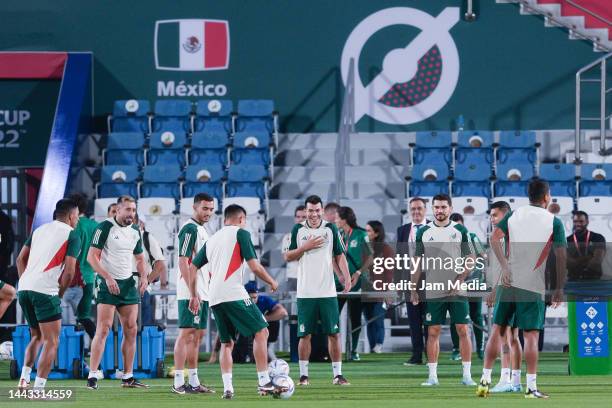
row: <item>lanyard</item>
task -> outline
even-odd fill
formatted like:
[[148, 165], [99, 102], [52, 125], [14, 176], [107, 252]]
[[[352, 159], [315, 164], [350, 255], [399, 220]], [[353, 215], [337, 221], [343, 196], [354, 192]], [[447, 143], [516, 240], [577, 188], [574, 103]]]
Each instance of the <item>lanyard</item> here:
[[344, 235], [346, 239], [346, 251], [348, 252], [349, 247], [350, 243], [350, 239], [352, 235], [353, 231], [353, 229], [351, 228], [348, 233], [344, 232]]
[[[579, 247], [577, 237], [575, 232], [573, 235], [573, 240], [577, 251], [579, 256], [583, 256], [583, 255]], [[590, 232], [588, 229], [587, 232], [585, 243], [585, 255], [588, 255], [588, 249], [590, 238]]]

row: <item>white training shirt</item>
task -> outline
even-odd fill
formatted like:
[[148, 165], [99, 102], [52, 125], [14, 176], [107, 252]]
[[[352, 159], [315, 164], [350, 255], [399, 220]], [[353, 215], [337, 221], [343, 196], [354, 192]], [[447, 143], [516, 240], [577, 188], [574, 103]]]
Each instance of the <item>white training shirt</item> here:
[[132, 263], [134, 255], [143, 253], [142, 243], [140, 231], [136, 225], [121, 226], [117, 222], [115, 218], [109, 218], [99, 224], [93, 235], [91, 246], [96, 248], [101, 249], [101, 257], [100, 261], [102, 265], [112, 278], [121, 280], [130, 278], [133, 272]]
[[[209, 237], [208, 233], [203, 225], [192, 219], [190, 219], [181, 226], [178, 237], [178, 247], [176, 267], [177, 272], [176, 281], [176, 291], [178, 300], [188, 300], [190, 297], [189, 289], [181, 274], [178, 261], [178, 257], [187, 257], [190, 265], [195, 256], [203, 247]], [[208, 288], [210, 280], [209, 267], [206, 265], [198, 270], [197, 281], [197, 291], [201, 300], [205, 301], [209, 301]]]

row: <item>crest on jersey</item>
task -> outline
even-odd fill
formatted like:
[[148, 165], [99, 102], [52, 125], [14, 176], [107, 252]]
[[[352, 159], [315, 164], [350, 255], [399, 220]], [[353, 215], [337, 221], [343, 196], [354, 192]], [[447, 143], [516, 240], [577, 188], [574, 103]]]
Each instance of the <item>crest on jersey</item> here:
[[432, 320], [431, 313], [427, 313], [426, 315], [426, 319], [427, 321], [431, 321]]
[[194, 324], [200, 324], [200, 317], [201, 316], [198, 315], [194, 316]]

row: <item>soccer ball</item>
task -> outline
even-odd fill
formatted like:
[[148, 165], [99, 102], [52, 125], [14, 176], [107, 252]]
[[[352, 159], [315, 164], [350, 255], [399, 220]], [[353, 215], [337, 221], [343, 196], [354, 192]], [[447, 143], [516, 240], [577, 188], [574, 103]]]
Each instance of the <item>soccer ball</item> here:
[[269, 375], [273, 378], [277, 376], [283, 375], [288, 376], [290, 371], [290, 367], [286, 361], [281, 359], [275, 359], [269, 363], [268, 368]]
[[295, 390], [295, 385], [292, 379], [287, 375], [278, 375], [272, 379], [272, 383], [278, 388], [283, 390], [279, 393], [275, 393], [274, 398], [286, 399], [290, 398], [293, 394]]
[[0, 344], [0, 360], [9, 360], [13, 359], [13, 343], [10, 341], [6, 341]]

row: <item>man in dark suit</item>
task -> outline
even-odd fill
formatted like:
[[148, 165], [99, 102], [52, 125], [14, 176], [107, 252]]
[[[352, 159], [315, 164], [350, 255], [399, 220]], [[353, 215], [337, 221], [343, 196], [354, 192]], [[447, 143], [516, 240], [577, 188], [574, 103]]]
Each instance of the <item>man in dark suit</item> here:
[[[410, 256], [414, 253], [414, 244], [417, 231], [429, 221], [425, 219], [426, 206], [426, 202], [423, 198], [415, 197], [409, 201], [409, 210], [412, 222], [406, 224], [398, 228], [397, 233], [397, 242], [396, 253], [402, 255], [406, 254]], [[423, 364], [423, 358], [424, 346], [426, 343], [427, 332], [423, 327], [423, 320], [425, 312], [425, 303], [421, 302], [416, 306], [411, 303], [409, 290], [405, 295], [410, 328], [412, 347], [412, 357], [403, 365], [419, 365]], [[410, 280], [409, 271], [402, 271], [402, 279], [406, 279]]]

